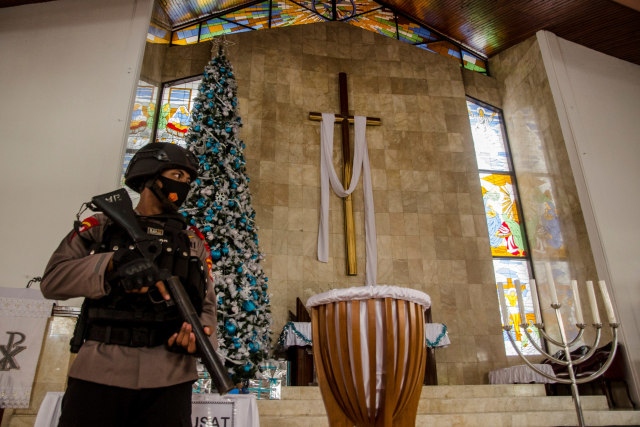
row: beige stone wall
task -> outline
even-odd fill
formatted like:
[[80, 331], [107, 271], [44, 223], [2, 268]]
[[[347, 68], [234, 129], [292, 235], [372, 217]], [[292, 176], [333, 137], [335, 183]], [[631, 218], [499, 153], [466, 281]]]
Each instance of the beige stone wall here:
[[[250, 177], [261, 248], [266, 256], [264, 267], [269, 277], [276, 338], [298, 296], [304, 301], [312, 295], [330, 289], [364, 284], [364, 250], [362, 192], [356, 189], [355, 202], [359, 276], [345, 277], [342, 207], [338, 198], [332, 195], [330, 230], [331, 247], [329, 264], [317, 262], [316, 255], [319, 198], [319, 123], [307, 120], [309, 111], [338, 112], [338, 72], [348, 72], [351, 112], [382, 118], [382, 126], [367, 129], [373, 180], [378, 240], [378, 283], [412, 287], [429, 293], [433, 301], [433, 321], [447, 323], [453, 345], [437, 352], [439, 381], [443, 384], [473, 384], [487, 382], [487, 371], [507, 363], [502, 342], [490, 252], [469, 124], [461, 69], [454, 61], [372, 33], [338, 23], [326, 23], [234, 35], [228, 52], [238, 79], [240, 114], [245, 124], [241, 135], [246, 143], [247, 170]], [[209, 52], [208, 45], [168, 49], [164, 70], [189, 69], [194, 74], [202, 72]], [[165, 80], [187, 77], [174, 72], [162, 76]]]

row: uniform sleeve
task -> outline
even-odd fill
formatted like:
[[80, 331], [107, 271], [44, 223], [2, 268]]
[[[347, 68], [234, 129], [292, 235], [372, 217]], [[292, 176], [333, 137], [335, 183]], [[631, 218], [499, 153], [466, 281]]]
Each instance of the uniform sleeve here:
[[62, 241], [51, 257], [46, 267], [41, 284], [42, 293], [46, 298], [61, 300], [77, 297], [99, 298], [107, 294], [109, 290], [104, 279], [105, 272], [113, 255], [112, 252], [93, 254], [89, 253], [85, 240], [96, 241], [101, 237], [104, 226], [104, 219], [97, 217], [91, 217], [92, 221], [85, 220], [79, 233], [73, 232], [69, 233]]
[[191, 230], [196, 232], [194, 239], [196, 242], [196, 254], [200, 259], [202, 264], [206, 270], [206, 285], [207, 293], [203, 302], [203, 310], [200, 316], [200, 321], [203, 326], [210, 326], [212, 329], [212, 334], [210, 339], [214, 348], [218, 348], [217, 337], [217, 305], [212, 274], [212, 262], [208, 248], [203, 239], [197, 230]]

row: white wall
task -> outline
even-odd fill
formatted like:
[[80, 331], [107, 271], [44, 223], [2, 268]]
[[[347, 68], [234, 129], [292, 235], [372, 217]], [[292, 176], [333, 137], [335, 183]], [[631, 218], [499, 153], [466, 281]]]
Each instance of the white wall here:
[[622, 325], [622, 336], [632, 369], [632, 380], [638, 393], [640, 386], [640, 268], [640, 66], [614, 58], [557, 37], [551, 33], [542, 30], [537, 35], [562, 128], [586, 223], [599, 277], [606, 280]]
[[90, 200], [90, 196], [115, 189], [119, 179], [131, 104], [140, 70], [153, 0], [61, 0], [52, 2], [0, 9], [0, 142], [2, 149], [0, 157], [0, 201], [0, 223], [2, 239], [0, 246], [0, 287], [23, 287], [31, 277], [41, 276], [50, 255], [64, 235], [71, 229], [74, 216], [82, 202]]

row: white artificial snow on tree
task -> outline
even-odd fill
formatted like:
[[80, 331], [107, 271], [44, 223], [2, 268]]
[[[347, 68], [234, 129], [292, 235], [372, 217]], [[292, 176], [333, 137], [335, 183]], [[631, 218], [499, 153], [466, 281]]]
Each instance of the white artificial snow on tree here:
[[215, 290], [218, 303], [218, 332], [219, 352], [227, 358], [225, 364], [235, 382], [253, 377], [259, 363], [266, 358], [270, 348], [271, 316], [268, 293], [267, 279], [260, 263], [263, 257], [258, 248], [258, 236], [245, 167], [244, 144], [237, 136], [242, 123], [237, 113], [236, 83], [231, 65], [221, 49], [206, 67], [192, 113], [191, 126], [186, 136], [187, 148], [196, 155], [200, 163], [199, 177], [196, 181], [182, 211], [191, 225], [201, 231], [210, 250], [212, 260]]

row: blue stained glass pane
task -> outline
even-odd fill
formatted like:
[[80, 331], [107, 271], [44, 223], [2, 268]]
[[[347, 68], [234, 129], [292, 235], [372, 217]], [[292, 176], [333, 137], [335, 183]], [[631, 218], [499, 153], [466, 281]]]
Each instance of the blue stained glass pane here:
[[[530, 355], [535, 355], [540, 354], [530, 342], [528, 337], [520, 327], [520, 323], [523, 323], [520, 317], [515, 286], [515, 280], [519, 280], [524, 301], [526, 319], [530, 326], [528, 329], [530, 335], [539, 345], [541, 341], [539, 332], [536, 327], [530, 324], [541, 321], [539, 319], [535, 319], [529, 279], [530, 277], [527, 260], [512, 260], [494, 259], [494, 270], [497, 286], [503, 286], [505, 298], [505, 304], [507, 308], [510, 322], [513, 326], [511, 333], [520, 349], [523, 354]], [[505, 343], [505, 349], [508, 356], [516, 356], [517, 353], [510, 342], [506, 331], [503, 331], [503, 336]]]
[[510, 171], [506, 148], [504, 140], [502, 118], [499, 112], [488, 107], [477, 104], [471, 101], [467, 100], [467, 104], [469, 117], [476, 154], [478, 168], [483, 170], [504, 171]]

